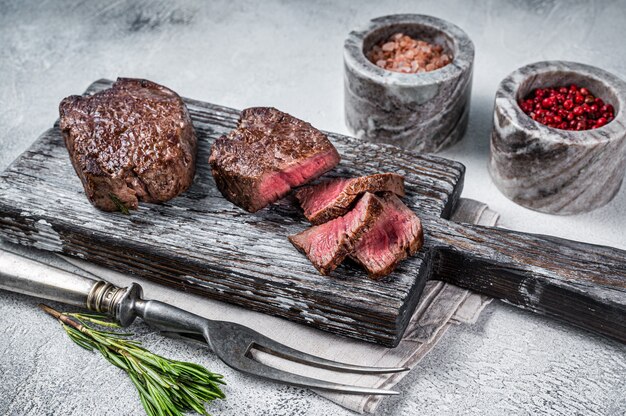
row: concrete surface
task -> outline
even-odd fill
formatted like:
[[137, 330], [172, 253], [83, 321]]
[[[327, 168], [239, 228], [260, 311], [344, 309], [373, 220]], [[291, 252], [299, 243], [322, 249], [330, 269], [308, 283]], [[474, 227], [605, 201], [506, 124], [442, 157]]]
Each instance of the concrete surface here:
[[[626, 3], [615, 1], [410, 1], [326, 2], [248, 1], [185, 2], [181, 1], [92, 2], [0, 1], [0, 169], [5, 167], [57, 118], [57, 105], [64, 96], [80, 92], [95, 79], [122, 76], [145, 77], [169, 86], [183, 95], [238, 108], [255, 105], [272, 105], [311, 122], [315, 127], [346, 133], [343, 117], [342, 45], [346, 34], [371, 18], [393, 13], [425, 13], [445, 18], [464, 28], [477, 46], [469, 130], [464, 140], [443, 154], [467, 164], [465, 196], [482, 200], [501, 213], [506, 227], [626, 248], [626, 190], [622, 188], [611, 204], [589, 214], [561, 218], [529, 211], [510, 202], [497, 191], [486, 171], [493, 95], [500, 80], [519, 66], [543, 59], [564, 59], [593, 64], [623, 77], [626, 73], [623, 24], [626, 19]], [[495, 302], [474, 326], [453, 328], [429, 356], [399, 385], [404, 395], [387, 400], [378, 411], [380, 415], [501, 414], [626, 415], [626, 348], [622, 345]], [[72, 346], [56, 324], [34, 307], [37, 300], [4, 292], [0, 294], [0, 413], [14, 415], [143, 414], [129, 381], [99, 357]], [[179, 359], [196, 361], [226, 375], [228, 400], [208, 408], [216, 415], [346, 415], [353, 414], [307, 391], [263, 382], [235, 373], [201, 349], [164, 339], [139, 324], [133, 329], [142, 334], [148, 347]]]

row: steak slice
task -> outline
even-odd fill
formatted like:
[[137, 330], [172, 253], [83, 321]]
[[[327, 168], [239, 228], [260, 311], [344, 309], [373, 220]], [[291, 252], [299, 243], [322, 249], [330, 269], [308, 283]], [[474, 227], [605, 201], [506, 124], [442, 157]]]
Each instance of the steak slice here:
[[256, 212], [288, 194], [291, 188], [300, 186], [320, 176], [337, 165], [340, 159], [338, 152], [325, 135], [308, 123], [273, 108], [259, 107], [243, 110], [237, 128], [216, 140], [212, 146], [209, 161], [218, 188], [226, 199], [250, 212]]
[[306, 255], [317, 270], [323, 275], [328, 275], [338, 266], [353, 249], [356, 241], [375, 223], [384, 208], [379, 199], [373, 194], [365, 193], [353, 209], [345, 215], [320, 225], [314, 226], [298, 234], [288, 237], [295, 247]]
[[197, 147], [197, 141], [187, 109], [180, 97], [172, 90], [148, 80], [118, 78], [111, 88], [89, 96], [69, 96], [60, 103], [60, 128], [74, 168], [81, 180], [87, 197], [94, 206], [105, 211], [136, 209], [139, 201], [148, 202], [163, 202], [175, 197], [190, 186], [194, 178]]
[[404, 196], [404, 176], [392, 173], [383, 173], [363, 177], [346, 179], [342, 178], [326, 181], [317, 185], [306, 187], [295, 192], [307, 219], [314, 224], [320, 224], [346, 214], [350, 209], [356, 199], [362, 194], [366, 192], [374, 193], [388, 191], [400, 196]]
[[378, 279], [388, 275], [393, 271], [400, 261], [416, 253], [423, 246], [423, 231], [421, 223], [416, 214], [410, 209], [395, 195], [391, 193], [385, 193], [380, 198], [383, 203], [383, 210], [376, 222], [360, 239], [351, 254], [351, 258], [364, 267], [367, 271], [370, 278]]

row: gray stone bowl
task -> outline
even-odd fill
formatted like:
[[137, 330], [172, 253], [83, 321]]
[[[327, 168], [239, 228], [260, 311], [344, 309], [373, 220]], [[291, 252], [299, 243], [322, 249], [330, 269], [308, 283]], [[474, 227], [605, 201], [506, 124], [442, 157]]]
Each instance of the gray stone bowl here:
[[[365, 28], [351, 32], [344, 43], [344, 65], [345, 113], [347, 126], [355, 136], [374, 142], [394, 144], [405, 149], [421, 152], [436, 152], [459, 141], [466, 131], [469, 111], [474, 54], [474, 45], [465, 32], [453, 24], [431, 16], [412, 14], [403, 14], [382, 17], [371, 20]], [[374, 45], [398, 32], [432, 43], [443, 45], [445, 51], [452, 54], [453, 61], [444, 67], [434, 71], [415, 74], [406, 74], [384, 70], [368, 60], [365, 54]]]
[[[527, 65], [513, 72], [502, 81], [496, 93], [490, 151], [489, 171], [494, 182], [503, 194], [520, 205], [541, 212], [566, 215], [587, 212], [607, 204], [619, 190], [626, 168], [626, 83], [614, 75], [598, 68], [578, 63], [559, 61], [546, 61]], [[566, 86], [572, 83], [588, 88], [592, 94], [615, 107], [615, 119], [601, 128], [582, 131], [571, 131], [551, 128], [533, 120], [520, 109], [518, 102], [536, 88]]]

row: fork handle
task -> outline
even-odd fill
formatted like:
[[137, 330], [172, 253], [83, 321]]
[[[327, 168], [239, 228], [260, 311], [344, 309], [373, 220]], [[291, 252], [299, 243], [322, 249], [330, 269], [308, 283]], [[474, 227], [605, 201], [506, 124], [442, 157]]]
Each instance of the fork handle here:
[[203, 333], [205, 319], [201, 317], [165, 303], [152, 300], [143, 300], [141, 287], [134, 283], [123, 289], [103, 280], [95, 280], [49, 266], [16, 254], [0, 250], [0, 288], [19, 293], [42, 298], [84, 308], [111, 316], [124, 326], [130, 325], [136, 317], [140, 317], [149, 325], [163, 331], [190, 332]]
[[102, 280], [95, 280], [49, 266], [37, 261], [9, 252], [0, 250], [0, 289], [2, 289], [85, 308], [95, 312], [109, 314], [124, 326], [130, 325], [135, 318], [134, 305], [137, 300], [141, 298], [142, 291], [140, 285], [134, 284], [126, 288], [121, 288]]
[[175, 332], [196, 333], [204, 335], [207, 319], [166, 303], [154, 300], [147, 300], [137, 299], [134, 304], [133, 313], [140, 317], [150, 326], [161, 331], [170, 332]]

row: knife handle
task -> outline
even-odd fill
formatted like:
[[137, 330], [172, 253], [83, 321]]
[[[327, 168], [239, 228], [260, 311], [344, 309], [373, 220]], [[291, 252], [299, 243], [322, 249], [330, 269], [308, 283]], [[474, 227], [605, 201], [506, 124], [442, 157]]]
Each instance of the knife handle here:
[[626, 343], [626, 251], [604, 246], [595, 245], [542, 235], [537, 235], [497, 228], [455, 223], [437, 218], [428, 222], [427, 242], [434, 250], [433, 278], [451, 283], [504, 301], [541, 314], [559, 318], [581, 327]]
[[0, 250], [0, 288], [19, 293], [55, 301], [75, 306], [86, 308], [92, 311], [111, 315], [123, 326], [130, 325], [134, 319], [134, 304], [141, 296], [141, 287], [135, 283], [126, 288], [120, 288], [102, 280], [95, 280], [65, 271], [27, 258], [10, 252]]

